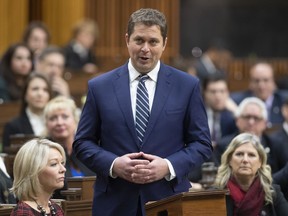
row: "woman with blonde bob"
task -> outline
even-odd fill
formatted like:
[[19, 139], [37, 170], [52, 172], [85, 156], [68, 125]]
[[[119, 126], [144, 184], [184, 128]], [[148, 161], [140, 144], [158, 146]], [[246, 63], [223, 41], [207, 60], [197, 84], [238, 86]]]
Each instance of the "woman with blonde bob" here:
[[82, 176], [95, 176], [95, 173], [88, 169], [83, 163], [78, 160], [73, 152], [72, 146], [74, 139], [75, 134], [79, 120], [80, 112], [75, 103], [73, 99], [62, 96], [58, 96], [49, 101], [46, 106], [44, 110], [44, 115], [47, 132], [47, 137], [52, 140], [62, 145], [65, 150], [67, 160], [66, 161], [66, 166], [67, 170], [66, 175], [67, 177]]
[[12, 216], [21, 215], [43, 215], [60, 216], [64, 215], [63, 211], [59, 205], [58, 205], [50, 199], [54, 191], [63, 187], [64, 183], [66, 169], [65, 166], [65, 153], [63, 148], [61, 145], [46, 139], [35, 138], [25, 143], [20, 149], [16, 155], [13, 168], [14, 178], [13, 186], [11, 190], [15, 195], [19, 201], [18, 203], [11, 213]]
[[266, 153], [258, 137], [249, 133], [242, 133], [235, 137], [228, 146], [221, 158], [221, 162], [215, 182], [216, 187], [228, 189], [230, 194], [227, 197], [226, 207], [227, 205], [227, 215], [230, 216], [243, 215], [247, 216], [266, 215], [279, 216], [288, 215], [288, 204], [283, 195], [278, 185], [272, 184], [271, 168], [267, 163], [267, 158]]

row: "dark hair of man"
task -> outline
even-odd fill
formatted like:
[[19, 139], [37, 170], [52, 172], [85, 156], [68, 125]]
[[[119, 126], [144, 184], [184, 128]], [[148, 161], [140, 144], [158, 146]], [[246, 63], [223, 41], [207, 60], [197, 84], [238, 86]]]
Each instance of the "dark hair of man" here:
[[221, 81], [227, 82], [225, 75], [218, 73], [214, 74], [213, 74], [205, 78], [203, 81], [202, 87], [203, 91], [207, 91], [206, 90], [209, 84], [214, 82]]
[[128, 22], [127, 31], [128, 36], [129, 38], [134, 31], [134, 28], [136, 24], [143, 24], [147, 26], [151, 26], [156, 25], [160, 27], [161, 34], [163, 38], [163, 40], [164, 42], [167, 36], [167, 24], [166, 19], [164, 14], [155, 9], [147, 8], [144, 8], [140, 9], [131, 14], [130, 18]]
[[48, 55], [56, 53], [62, 55], [65, 60], [65, 56], [64, 53], [61, 48], [54, 46], [50, 46], [46, 48], [45, 48], [39, 56], [38, 60], [41, 61], [43, 61]]

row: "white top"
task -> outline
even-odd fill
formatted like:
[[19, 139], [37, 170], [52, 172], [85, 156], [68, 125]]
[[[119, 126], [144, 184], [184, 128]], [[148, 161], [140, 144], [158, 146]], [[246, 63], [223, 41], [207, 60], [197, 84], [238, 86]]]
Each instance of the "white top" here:
[[26, 110], [27, 115], [30, 123], [32, 127], [34, 134], [34, 135], [39, 136], [43, 135], [43, 134], [45, 130], [45, 126], [44, 115], [40, 115], [40, 116], [34, 113], [27, 107]]

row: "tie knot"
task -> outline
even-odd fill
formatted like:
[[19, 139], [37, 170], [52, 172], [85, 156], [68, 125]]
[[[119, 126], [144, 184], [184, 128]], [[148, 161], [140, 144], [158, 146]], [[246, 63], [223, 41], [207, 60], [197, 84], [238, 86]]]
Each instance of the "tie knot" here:
[[140, 77], [139, 83], [140, 82], [144, 83], [148, 78], [149, 80], [149, 76], [147, 75], [143, 75], [141, 76], [140, 74], [139, 78]]

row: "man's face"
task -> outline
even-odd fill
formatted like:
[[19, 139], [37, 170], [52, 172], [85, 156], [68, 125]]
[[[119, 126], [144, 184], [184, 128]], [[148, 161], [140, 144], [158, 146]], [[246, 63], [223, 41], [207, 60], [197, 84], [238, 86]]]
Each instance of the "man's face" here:
[[208, 84], [206, 89], [204, 93], [205, 103], [205, 104], [213, 110], [216, 111], [220, 111], [225, 109], [225, 105], [226, 101], [228, 98], [228, 88], [226, 82], [222, 80], [218, 80], [220, 81], [211, 82]]
[[160, 27], [156, 25], [151, 26], [147, 26], [143, 24], [136, 24], [134, 28], [134, 32], [129, 37], [127, 33], [125, 36], [127, 45], [132, 64], [138, 72], [143, 73], [147, 73], [151, 71], [156, 65], [158, 61], [161, 57], [164, 50], [167, 42], [167, 37], [164, 42], [161, 34]]
[[261, 109], [259, 106], [253, 103], [249, 103], [251, 104], [247, 104], [245, 108], [243, 110], [242, 114], [237, 118], [236, 123], [237, 127], [238, 127], [240, 132], [246, 132], [254, 134], [260, 137], [266, 128], [266, 121], [263, 117]]
[[48, 77], [50, 79], [54, 77], [54, 76], [58, 77], [62, 77], [63, 76], [64, 68], [64, 63], [65, 65], [64, 57], [60, 54], [56, 53], [52, 53], [48, 55], [44, 58], [44, 59], [38, 62], [37, 63], [36, 70], [41, 73], [42, 73]]
[[250, 72], [250, 88], [254, 95], [264, 101], [268, 99], [273, 93], [275, 89], [275, 84], [273, 74], [273, 69], [267, 64], [262, 64], [262, 63], [253, 67]]

